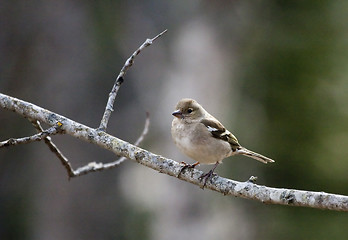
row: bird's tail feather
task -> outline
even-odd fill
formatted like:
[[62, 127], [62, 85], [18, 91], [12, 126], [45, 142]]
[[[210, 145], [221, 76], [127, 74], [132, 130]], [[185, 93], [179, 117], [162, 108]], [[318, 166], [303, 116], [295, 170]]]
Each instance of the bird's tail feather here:
[[239, 148], [241, 149], [237, 149], [237, 154], [239, 154], [247, 156], [257, 160], [266, 164], [269, 163], [275, 162], [275, 161], [269, 158], [255, 152], [249, 150], [243, 147]]

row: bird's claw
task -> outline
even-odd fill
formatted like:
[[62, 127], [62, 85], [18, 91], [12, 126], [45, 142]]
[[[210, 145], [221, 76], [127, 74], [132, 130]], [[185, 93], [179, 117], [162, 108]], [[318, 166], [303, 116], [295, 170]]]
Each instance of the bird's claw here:
[[180, 162], [185, 165], [180, 169], [180, 170], [177, 176], [178, 177], [180, 176], [182, 172], [186, 169], [192, 169], [196, 167], [198, 164], [199, 166], [199, 162], [194, 163], [192, 164], [188, 164], [184, 162]]
[[199, 177], [200, 181], [204, 180], [204, 182], [202, 188], [203, 189], [204, 189], [207, 183], [207, 181], [213, 179], [211, 178], [215, 176], [218, 174], [214, 173], [214, 170], [213, 169], [208, 172], [204, 174], [203, 174]]

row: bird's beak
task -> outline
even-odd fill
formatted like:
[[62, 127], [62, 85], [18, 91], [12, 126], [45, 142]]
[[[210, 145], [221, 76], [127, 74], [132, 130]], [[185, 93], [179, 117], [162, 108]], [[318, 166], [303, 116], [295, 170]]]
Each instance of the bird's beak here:
[[183, 119], [181, 118], [183, 118], [183, 114], [182, 113], [180, 110], [177, 110], [172, 113], [172, 115], [175, 117]]

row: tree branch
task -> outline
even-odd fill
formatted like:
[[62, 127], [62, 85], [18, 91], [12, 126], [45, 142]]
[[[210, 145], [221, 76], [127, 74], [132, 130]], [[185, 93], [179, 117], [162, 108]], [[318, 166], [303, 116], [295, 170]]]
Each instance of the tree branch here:
[[[79, 168], [74, 171], [73, 172], [73, 176], [71, 177], [75, 177], [87, 174], [91, 172], [101, 171], [117, 167], [118, 166], [127, 159], [126, 157], [122, 157], [117, 160], [113, 162], [102, 164], [104, 163], [100, 163], [92, 162], [90, 163], [85, 166]], [[149, 113], [146, 113], [146, 118], [144, 127], [143, 131], [139, 137], [133, 145], [137, 146], [141, 143], [148, 132], [150, 121], [149, 117]]]
[[[52, 141], [50, 137], [45, 137], [44, 140], [46, 144], [49, 148], [58, 158], [61, 162], [62, 164], [65, 168], [68, 174], [69, 178], [70, 178], [75, 176], [74, 171], [69, 161], [58, 148]], [[30, 120], [35, 128], [40, 132], [44, 131], [43, 130], [39, 121], [37, 120]]]
[[7, 140], [0, 142], [0, 148], [5, 147], [22, 144], [25, 144], [30, 143], [36, 141], [41, 141], [41, 140], [46, 138], [51, 135], [58, 134], [59, 132], [60, 125], [58, 121], [57, 125], [55, 125], [47, 129], [48, 130], [43, 130], [40, 132], [31, 136], [20, 138], [11, 138]]
[[[90, 143], [95, 144], [116, 154], [127, 158], [165, 174], [176, 177], [180, 171], [182, 167], [179, 163], [143, 149], [103, 132], [89, 127], [47, 110], [30, 103], [2, 94], [0, 94], [0, 107], [7, 110], [13, 111], [25, 117], [41, 121], [49, 125], [54, 126], [58, 123], [62, 124], [60, 128], [67, 134]], [[215, 176], [207, 183], [206, 188], [219, 192], [225, 195], [230, 195], [259, 201], [263, 203], [307, 207], [340, 211], [348, 211], [348, 196], [318, 192], [279, 188], [275, 188], [254, 184], [252, 181], [240, 182], [220, 177], [221, 176]], [[203, 186], [199, 178], [203, 172], [196, 169], [191, 169], [181, 173], [179, 179], [199, 186]]]
[[[65, 168], [68, 174], [69, 179], [75, 177], [87, 174], [92, 172], [101, 171], [117, 167], [124, 161], [128, 158], [122, 157], [117, 160], [113, 162], [103, 164], [103, 163], [90, 162], [90, 163], [75, 170], [72, 167], [69, 161], [56, 146], [52, 141], [50, 136], [40, 138], [43, 139], [50, 149], [60, 160], [62, 164]], [[150, 113], [146, 112], [146, 118], [144, 127], [143, 131], [139, 137], [133, 145], [137, 146], [141, 143], [148, 132], [150, 123], [149, 114]], [[35, 128], [42, 134], [44, 131], [39, 121], [35, 120], [30, 120]], [[1, 141], [0, 146], [1, 148]]]
[[125, 63], [120, 72], [109, 95], [109, 96], [105, 110], [99, 127], [98, 129], [102, 131], [106, 131], [107, 125], [112, 112], [115, 99], [117, 95], [119, 89], [124, 80], [124, 77], [128, 69], [133, 65], [135, 57], [143, 50], [147, 47], [151, 45], [157, 39], [167, 32], [167, 30], [165, 30], [153, 38], [152, 39], [148, 39], [130, 56]]
[[[33, 141], [39, 141], [43, 139], [50, 149], [60, 160], [63, 166], [65, 167], [68, 174], [69, 178], [83, 175], [87, 174], [91, 172], [100, 171], [113, 168], [119, 165], [128, 158], [122, 157], [115, 161], [106, 164], [100, 163], [92, 162], [86, 165], [75, 170], [72, 167], [69, 161], [56, 146], [52, 141], [49, 136], [57, 133], [53, 131], [56, 127], [52, 127], [44, 132], [39, 121], [33, 120], [29, 118], [29, 120], [38, 131], [39, 133], [29, 137], [15, 139], [11, 138], [7, 140], [0, 143], [0, 148], [18, 144], [29, 143]], [[124, 80], [123, 79], [128, 69], [133, 65], [135, 57], [144, 49], [149, 46], [157, 39], [167, 32], [167, 29], [151, 39], [147, 39], [131, 56], [125, 63], [120, 72], [116, 80], [112, 90], [109, 97], [103, 117], [100, 124], [99, 130], [105, 131], [112, 111], [113, 105], [119, 89]], [[150, 121], [149, 120], [149, 113], [146, 113], [146, 119], [144, 128], [142, 133], [134, 144], [137, 147], [143, 140], [148, 131]], [[57, 122], [57, 127], [61, 126], [61, 122]]]

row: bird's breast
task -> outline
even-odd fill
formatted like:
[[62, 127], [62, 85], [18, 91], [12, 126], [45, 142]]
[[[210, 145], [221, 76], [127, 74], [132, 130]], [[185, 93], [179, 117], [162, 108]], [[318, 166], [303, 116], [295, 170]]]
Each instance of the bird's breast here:
[[171, 133], [174, 141], [179, 149], [185, 154], [189, 157], [203, 164], [214, 164], [217, 162], [221, 162], [222, 160], [230, 155], [231, 151], [230, 145], [227, 143], [212, 137], [208, 130], [206, 130], [203, 124], [201, 125], [194, 124], [194, 125], [187, 124], [183, 124], [179, 122], [174, 119], [172, 125]]

